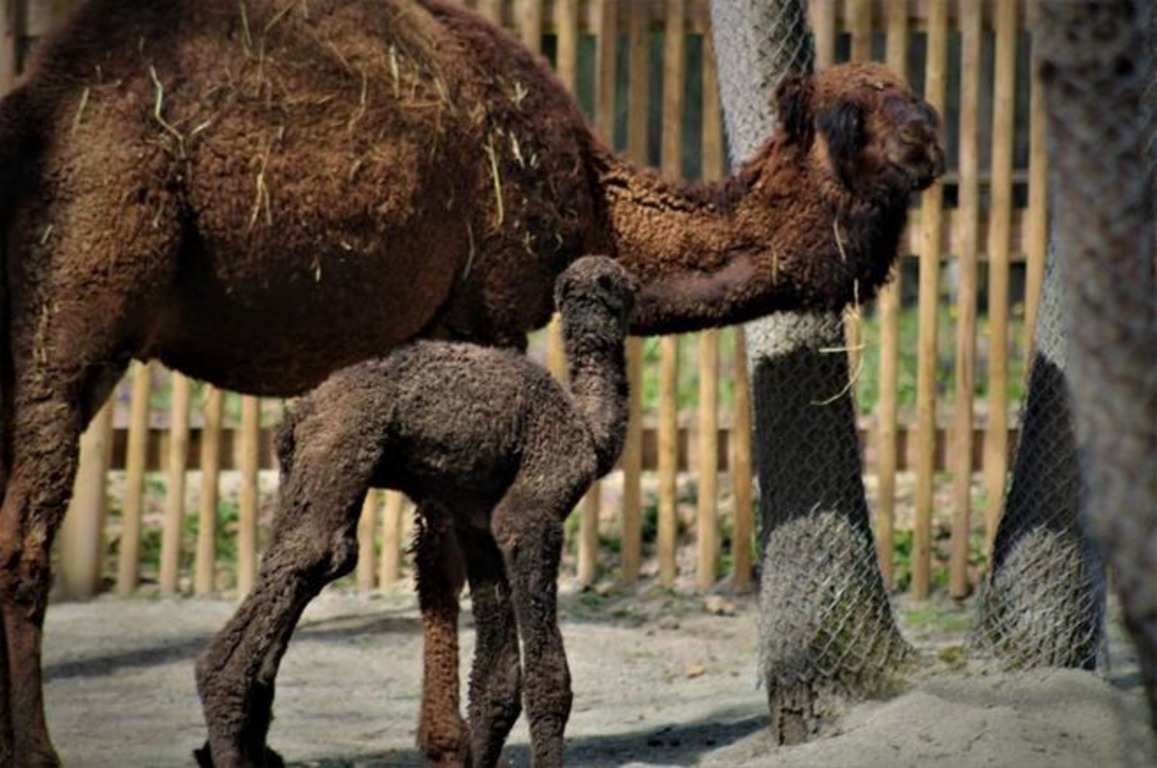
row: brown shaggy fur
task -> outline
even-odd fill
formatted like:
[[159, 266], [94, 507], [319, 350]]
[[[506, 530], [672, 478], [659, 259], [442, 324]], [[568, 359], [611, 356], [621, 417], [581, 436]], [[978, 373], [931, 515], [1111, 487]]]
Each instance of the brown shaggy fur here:
[[[516, 352], [454, 342], [418, 341], [382, 358], [341, 369], [301, 402], [280, 426], [278, 451], [282, 467], [280, 508], [256, 586], [196, 666], [209, 731], [212, 761], [202, 752], [202, 765], [251, 765], [274, 758], [265, 749], [276, 671], [296, 622], [307, 602], [328, 582], [352, 569], [357, 557], [356, 524], [368, 486], [400, 489], [419, 502], [450, 510], [450, 517], [423, 521], [423, 525], [451, 525], [457, 530], [474, 592], [485, 615], [487, 598], [496, 593], [512, 597], [480, 620], [476, 662], [470, 682], [474, 750], [480, 765], [496, 765], [504, 739], [519, 714], [519, 673], [523, 673], [535, 766], [561, 765], [563, 731], [571, 705], [570, 677], [556, 620], [555, 591], [563, 537], [562, 522], [594, 480], [612, 469], [622, 448], [627, 422], [627, 388], [623, 343], [636, 283], [617, 262], [601, 256], [577, 260], [559, 277], [557, 291], [571, 382], [570, 395], [545, 371]], [[446, 569], [422, 564], [421, 576], [445, 577]], [[501, 556], [497, 563], [484, 555], [490, 551]]]
[[0, 103], [0, 487], [0, 764], [56, 765], [44, 718], [39, 649], [49, 581], [48, 551], [70, 494], [80, 432], [132, 358], [155, 358], [190, 375], [251, 394], [282, 396], [304, 392], [336, 369], [423, 336], [521, 347], [525, 332], [547, 320], [554, 277], [581, 253], [606, 253], [619, 259], [644, 284], [631, 320], [632, 333], [656, 333], [735, 322], [780, 309], [831, 307], [872, 295], [893, 262], [910, 191], [929, 184], [942, 166], [935, 114], [898, 79], [877, 65], [851, 65], [787, 83], [778, 94], [785, 127], [726, 184], [688, 189], [622, 163], [592, 136], [572, 100], [541, 60], [477, 16], [440, 0], [88, 0], [40, 50], [28, 75]]

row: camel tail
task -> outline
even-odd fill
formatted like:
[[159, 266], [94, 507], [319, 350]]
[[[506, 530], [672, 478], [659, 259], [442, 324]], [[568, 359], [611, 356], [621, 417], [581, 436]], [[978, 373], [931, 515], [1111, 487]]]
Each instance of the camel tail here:
[[0, 221], [6, 221], [11, 210], [13, 201], [19, 192], [18, 185], [30, 136], [31, 108], [29, 97], [25, 87], [18, 87], [0, 97]]

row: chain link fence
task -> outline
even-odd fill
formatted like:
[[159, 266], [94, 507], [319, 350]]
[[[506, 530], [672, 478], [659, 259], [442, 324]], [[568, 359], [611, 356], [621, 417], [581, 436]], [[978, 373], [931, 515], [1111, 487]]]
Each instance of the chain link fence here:
[[[896, 627], [876, 555], [870, 528], [850, 388], [843, 318], [837, 314], [787, 314], [772, 316], [746, 326], [748, 366], [751, 373], [761, 514], [760, 679], [767, 687], [773, 732], [781, 744], [802, 741], [843, 708], [846, 699], [867, 694], [883, 684], [910, 649]], [[719, 81], [733, 160], [747, 158], [772, 131], [772, 97], [780, 78], [791, 72], [813, 72], [815, 65], [814, 47], [803, 0], [715, 0], [710, 7], [719, 60]]]
[[1040, 309], [1034, 334], [1034, 352], [1022, 417], [1022, 429], [1003, 512], [994, 542], [992, 563], [979, 595], [977, 643], [1006, 668], [1067, 667], [1094, 669], [1103, 646], [1105, 598], [1103, 566], [1079, 518], [1080, 479], [1068, 379], [1069, 316], [1064, 299], [1063, 268], [1055, 248], [1049, 249]]
[[1070, 379], [1076, 440], [1084, 483], [1081, 496], [1083, 519], [1104, 550], [1124, 612], [1125, 623], [1137, 645], [1153, 723], [1157, 727], [1157, 597], [1153, 577], [1157, 561], [1157, 411], [1157, 275], [1154, 270], [1154, 168], [1144, 160], [1153, 138], [1153, 112], [1142, 96], [1154, 86], [1152, 4], [1119, 0], [1095, 3], [1042, 2], [1038, 34], [1053, 151], [1051, 160], [1056, 201], [1055, 246], [1064, 269], [1063, 282], [1070, 319]]
[[[1103, 555], [1120, 598], [1126, 625], [1136, 644], [1153, 727], [1157, 730], [1157, 596], [1152, 583], [1157, 564], [1157, 350], [1157, 269], [1154, 262], [1157, 136], [1155, 130], [1157, 16], [1149, 3], [1045, 1], [1034, 32], [1045, 87], [1050, 136], [1054, 222], [1021, 438], [990, 571], [981, 594], [978, 638], [1006, 667], [1069, 666], [1091, 668], [1103, 661], [1105, 602]], [[1131, 760], [1138, 765], [1153, 763], [1153, 734], [1130, 733]]]
[[[1149, 697], [1157, 706], [1157, 600], [1152, 584], [1157, 523], [1157, 315], [1153, 168], [1157, 139], [1154, 134], [1153, 13], [1148, 5], [1115, 0], [1087, 3], [1045, 0], [1040, 21], [1039, 52], [1048, 89], [1050, 129], [1055, 137], [1052, 172], [1057, 206], [1018, 446], [991, 561], [977, 604], [977, 644], [1006, 668], [1053, 667], [1095, 668], [1105, 659], [1105, 559], [1112, 567], [1128, 626], [1138, 643]], [[775, 734], [782, 743], [806, 738], [811, 727], [840, 708], [842, 698], [883, 681], [909, 650], [897, 630], [876, 562], [854, 433], [854, 408], [845, 394], [848, 375], [847, 355], [829, 353], [846, 345], [841, 317], [792, 315], [769, 318], [747, 326], [761, 498], [760, 679], [767, 685]], [[766, 137], [774, 120], [771, 94], [784, 73], [812, 71], [815, 59], [804, 3], [785, 0], [714, 1], [711, 7], [731, 157], [744, 158]], [[1137, 173], [1138, 158], [1146, 158], [1146, 173]]]

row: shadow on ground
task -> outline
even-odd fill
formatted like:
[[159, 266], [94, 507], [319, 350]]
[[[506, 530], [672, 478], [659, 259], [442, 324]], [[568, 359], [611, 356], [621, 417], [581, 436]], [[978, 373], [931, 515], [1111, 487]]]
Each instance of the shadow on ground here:
[[[667, 765], [674, 766], [695, 765], [706, 754], [735, 743], [768, 726], [767, 715], [735, 717], [735, 712], [724, 710], [700, 721], [603, 736], [584, 736], [566, 740], [566, 764], [575, 768], [609, 768], [632, 762], [623, 756], [647, 754], [646, 765]], [[287, 763], [293, 768], [415, 768], [424, 765], [417, 750], [391, 750], [378, 753], [349, 758], [335, 757]], [[503, 765], [520, 768], [530, 765], [529, 747], [523, 743], [507, 746], [503, 754]]]
[[[193, 660], [207, 645], [215, 634], [202, 632], [152, 645], [135, 646], [109, 653], [45, 665], [43, 678], [46, 682], [90, 676], [107, 675], [118, 672]], [[347, 643], [367, 636], [380, 637], [391, 634], [412, 634], [422, 632], [421, 618], [411, 615], [399, 615], [401, 610], [369, 615], [350, 614], [315, 620], [304, 620], [293, 636], [299, 640], [330, 643]]]

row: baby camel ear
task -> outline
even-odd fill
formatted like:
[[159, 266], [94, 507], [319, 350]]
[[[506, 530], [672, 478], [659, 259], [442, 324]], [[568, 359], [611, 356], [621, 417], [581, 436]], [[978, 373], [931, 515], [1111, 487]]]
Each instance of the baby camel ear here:
[[791, 73], [781, 80], [775, 91], [775, 104], [781, 129], [792, 142], [806, 148], [811, 142], [814, 136], [812, 105], [814, 86], [810, 77]]
[[860, 161], [860, 154], [867, 142], [864, 115], [861, 107], [849, 101], [841, 101], [820, 114], [816, 120], [819, 130], [825, 139], [834, 168], [841, 179], [846, 185], [851, 183]]

